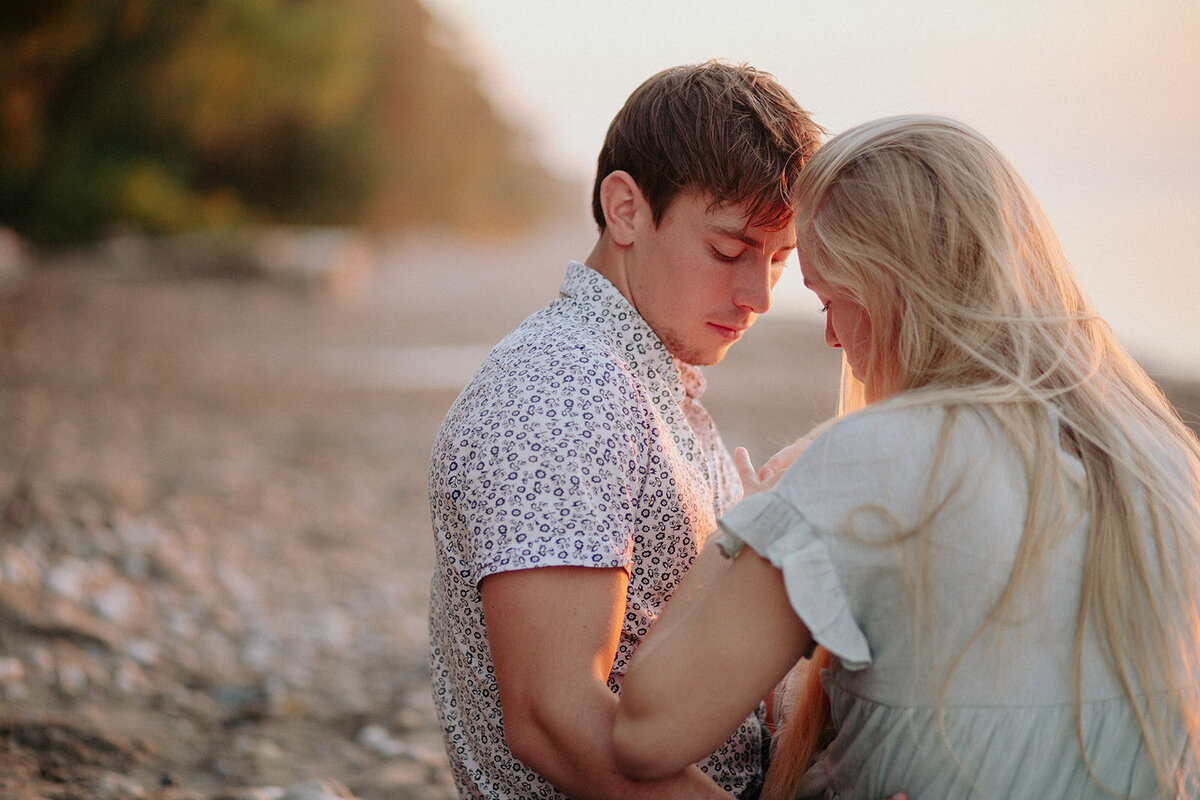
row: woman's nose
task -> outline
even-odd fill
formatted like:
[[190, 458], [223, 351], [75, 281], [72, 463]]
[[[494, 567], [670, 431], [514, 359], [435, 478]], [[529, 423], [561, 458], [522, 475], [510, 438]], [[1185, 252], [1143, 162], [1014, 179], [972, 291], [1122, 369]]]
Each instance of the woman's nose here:
[[834, 331], [832, 321], [831, 312], [826, 310], [825, 341], [828, 347], [840, 349], [841, 345]]

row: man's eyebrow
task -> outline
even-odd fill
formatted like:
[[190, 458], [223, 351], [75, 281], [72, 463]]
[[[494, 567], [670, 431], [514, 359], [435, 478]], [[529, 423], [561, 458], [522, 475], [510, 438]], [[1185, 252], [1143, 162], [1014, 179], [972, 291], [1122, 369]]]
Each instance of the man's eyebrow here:
[[[761, 251], [765, 246], [764, 242], [757, 239], [749, 235], [744, 229], [713, 224], [706, 224], [706, 230], [740, 241], [748, 246]], [[780, 249], [794, 249], [796, 245], [793, 241]]]

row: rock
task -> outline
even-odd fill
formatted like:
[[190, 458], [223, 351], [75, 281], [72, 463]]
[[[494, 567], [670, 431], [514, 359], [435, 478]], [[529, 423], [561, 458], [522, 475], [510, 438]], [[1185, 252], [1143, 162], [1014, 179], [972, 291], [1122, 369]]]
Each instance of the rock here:
[[394, 737], [382, 725], [372, 724], [366, 726], [359, 730], [355, 737], [355, 742], [385, 758], [390, 759], [405, 755], [410, 755], [410, 749], [406, 743]]
[[19, 683], [25, 679], [25, 671], [24, 664], [17, 658], [9, 656], [4, 656], [0, 658], [0, 687], [6, 687], [10, 685]]
[[99, 644], [110, 650], [119, 651], [123, 650], [123, 635], [119, 628], [105, 621], [97, 619], [68, 599], [0, 581], [0, 621], [6, 620], [18, 627], [34, 633], [86, 643]]
[[77, 557], [69, 556], [51, 567], [46, 576], [45, 581], [46, 588], [62, 597], [78, 604], [84, 600], [85, 594], [85, 588], [88, 578], [88, 563]]
[[329, 779], [314, 779], [289, 786], [279, 800], [356, 800], [355, 795], [346, 787], [337, 780]]
[[269, 671], [279, 658], [278, 643], [274, 638], [260, 631], [255, 631], [250, 634], [242, 646], [240, 657], [244, 666], [257, 673], [264, 673]]
[[332, 651], [347, 651], [353, 643], [354, 633], [354, 622], [351, 616], [343, 610], [334, 605], [323, 610], [317, 621], [317, 635], [321, 645], [325, 648]]
[[112, 680], [113, 686], [120, 694], [129, 695], [142, 694], [151, 688], [152, 684], [146, 673], [139, 664], [133, 661], [125, 660], [120, 663], [114, 671]]
[[150, 575], [150, 561], [148, 550], [157, 537], [157, 527], [151, 522], [122, 519], [112, 527], [119, 543], [119, 554], [116, 564], [129, 579], [142, 580]]
[[42, 572], [33, 558], [21, 547], [6, 544], [0, 557], [0, 576], [7, 583], [34, 588], [40, 588], [42, 581]]
[[429, 783], [429, 769], [420, 763], [407, 761], [389, 761], [372, 769], [362, 776], [361, 792], [366, 785], [372, 789], [371, 793], [383, 796], [402, 796], [400, 790], [423, 785]]
[[30, 696], [30, 692], [27, 686], [22, 683], [5, 684], [0, 690], [0, 696], [6, 701], [15, 703], [27, 700]]
[[227, 789], [212, 797], [212, 800], [280, 800], [284, 796], [285, 790], [281, 787], [244, 787], [240, 788]]
[[111, 562], [104, 557], [88, 561], [69, 555], [50, 568], [45, 579], [46, 589], [81, 607], [87, 606], [101, 618], [125, 630], [143, 628], [146, 623], [146, 605], [139, 591], [119, 574]]
[[263, 687], [266, 693], [268, 705], [271, 714], [278, 718], [292, 718], [303, 716], [307, 713], [306, 703], [303, 698], [296, 694], [282, 677], [272, 674], [266, 676], [263, 682]]
[[[167, 605], [163, 612], [165, 626], [168, 633], [179, 639], [190, 642], [199, 635], [199, 627], [193, 615], [186, 610], [173, 605]], [[158, 606], [162, 606], [165, 600], [173, 599], [168, 595], [164, 596], [160, 595], [158, 599]]]
[[284, 759], [285, 755], [282, 749], [273, 741], [264, 737], [242, 734], [235, 737], [233, 745], [235, 753], [250, 760], [257, 770], [261, 770], [265, 766]]
[[159, 645], [150, 638], [130, 637], [126, 643], [126, 654], [141, 666], [146, 667], [152, 667], [159, 661], [160, 653]]
[[426, 714], [416, 709], [408, 708], [399, 708], [392, 716], [392, 721], [399, 731], [404, 732], [409, 732], [423, 729], [429, 727], [429, 720]]
[[0, 657], [0, 696], [9, 702], [25, 699], [28, 695], [28, 689], [25, 685], [26, 672], [24, 664], [20, 659], [13, 657]]
[[210, 629], [204, 631], [199, 638], [199, 651], [195, 666], [205, 674], [216, 680], [229, 680], [235, 677], [239, 672], [235, 649], [226, 636], [219, 630]]
[[195, 530], [181, 531], [164, 531], [151, 521], [143, 523], [143, 529], [150, 531], [153, 538], [146, 545], [152, 575], [166, 579], [199, 593], [213, 592], [212, 579], [212, 564], [205, 557], [208, 544], [204, 535]]
[[26, 662], [38, 673], [44, 676], [52, 673], [54, 666], [54, 658], [53, 654], [48, 647], [40, 644], [33, 644], [28, 649]]
[[86, 656], [76, 648], [61, 648], [56, 659], [55, 674], [57, 687], [67, 696], [75, 698], [83, 697], [88, 691], [91, 684], [89, 673], [89, 665], [86, 661]]
[[97, 780], [94, 786], [95, 800], [142, 800], [148, 796], [144, 787], [133, 779], [117, 773], [105, 772]]
[[404, 694], [398, 708], [392, 718], [392, 724], [402, 732], [410, 732], [429, 729], [440, 730], [440, 725], [438, 721], [431, 691], [427, 687], [422, 689], [409, 691]]
[[217, 569], [217, 576], [224, 587], [234, 599], [239, 608], [248, 609], [259, 608], [262, 604], [262, 594], [259, 582], [251, 578], [237, 565], [228, 561], [221, 561]]
[[443, 749], [432, 749], [418, 745], [410, 745], [409, 750], [409, 755], [417, 762], [434, 769], [444, 769], [447, 765], [447, 758]]
[[110, 581], [98, 591], [92, 599], [92, 607], [101, 617], [126, 629], [136, 629], [144, 626], [141, 599], [131, 585], [118, 578]]
[[209, 694], [228, 719], [235, 720], [261, 719], [267, 717], [270, 711], [270, 698], [266, 687], [257, 685], [225, 684], [213, 689]]

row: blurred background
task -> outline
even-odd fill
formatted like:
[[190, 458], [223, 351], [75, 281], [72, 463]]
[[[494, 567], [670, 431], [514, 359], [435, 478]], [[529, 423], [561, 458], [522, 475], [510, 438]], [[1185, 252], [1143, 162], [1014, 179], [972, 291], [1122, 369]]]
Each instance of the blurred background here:
[[[716, 0], [646, 3], [624, 0], [581, 7], [524, 0], [344, 0], [112, 0], [92, 2], [13, 0], [5, 5], [0, 42], [0, 222], [37, 247], [53, 247], [130, 233], [158, 235], [200, 230], [245, 234], [248, 226], [347, 226], [377, 235], [437, 227], [475, 235], [518, 234], [565, 219], [587, 227], [585, 194], [598, 146], [613, 112], [635, 85], [665, 66], [717, 57], [747, 61], [776, 74], [831, 133], [887, 113], [928, 112], [957, 117], [983, 131], [1008, 153], [1047, 207], [1093, 299], [1131, 349], [1160, 372], [1193, 376], [1200, 361], [1200, 329], [1191, 310], [1200, 304], [1200, 46], [1200, 5], [1193, 0], [1014, 0], [967, 7], [949, 0], [826, 3], [765, 0], [737, 12]], [[807, 308], [792, 270], [780, 298], [785, 311]]]
[[253, 224], [359, 225], [380, 228], [437, 224], [476, 229], [497, 228], [542, 215], [555, 206], [560, 182], [539, 160], [521, 132], [499, 113], [473, 68], [461, 57], [453, 31], [417, 1], [273, 2], [266, 0], [131, 0], [52, 2], [14, 0], [4, 6], [1, 79], [4, 133], [0, 147], [0, 219], [38, 244], [50, 245], [92, 240], [122, 226], [152, 235]]
[[[1046, 206], [1088, 294], [1193, 426], [1200, 404], [1200, 4], [1192, 0], [1001, 0], [992, 3], [762, 0], [749, 6], [706, 0], [582, 4], [483, 0], [6, 0], [0, 10], [0, 790], [3, 798], [451, 798], [423, 653], [431, 548], [425, 486], [428, 452], [444, 412], [494, 342], [553, 296], [568, 259], [585, 257], [596, 237], [588, 206], [594, 159], [610, 119], [636, 85], [662, 68], [719, 57], [772, 71], [831, 133], [885, 114], [928, 111], [974, 125], [1009, 155]], [[823, 346], [817, 310], [792, 263], [776, 293], [775, 307], [709, 376], [707, 403], [730, 445], [746, 444], [760, 460], [833, 413], [839, 357]]]
[[[590, 179], [596, 150], [611, 117], [634, 85], [665, 66], [717, 57], [748, 62], [774, 73], [832, 134], [873, 118], [902, 113], [935, 113], [961, 119], [989, 137], [1011, 158], [1045, 206], [1094, 301], [1129, 346], [1160, 370], [1195, 376], [1200, 368], [1200, 322], [1193, 311], [1200, 303], [1200, 3], [1190, 0], [1012, 0], [973, 5], [949, 0], [814, 2], [763, 0], [741, 8], [716, 0], [648, 3], [628, 0], [582, 6], [538, 3], [534, 0], [430, 0], [464, 31], [468, 54], [496, 98], [528, 126], [549, 162], [563, 173]], [[781, 301], [786, 309], [812, 307], [794, 279], [786, 283]]]

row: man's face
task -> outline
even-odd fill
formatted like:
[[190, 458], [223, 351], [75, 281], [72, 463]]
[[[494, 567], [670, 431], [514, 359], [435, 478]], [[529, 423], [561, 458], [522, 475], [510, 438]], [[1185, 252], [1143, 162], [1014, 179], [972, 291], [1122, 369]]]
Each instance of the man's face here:
[[657, 227], [647, 217], [641, 221], [636, 254], [627, 271], [630, 301], [674, 356], [687, 364], [702, 365], [718, 363], [732, 344], [769, 308], [771, 291], [780, 277], [785, 260], [795, 248], [795, 231], [789, 223], [781, 231], [749, 226], [742, 208], [711, 205], [711, 197], [695, 192], [683, 192], [673, 201]]

